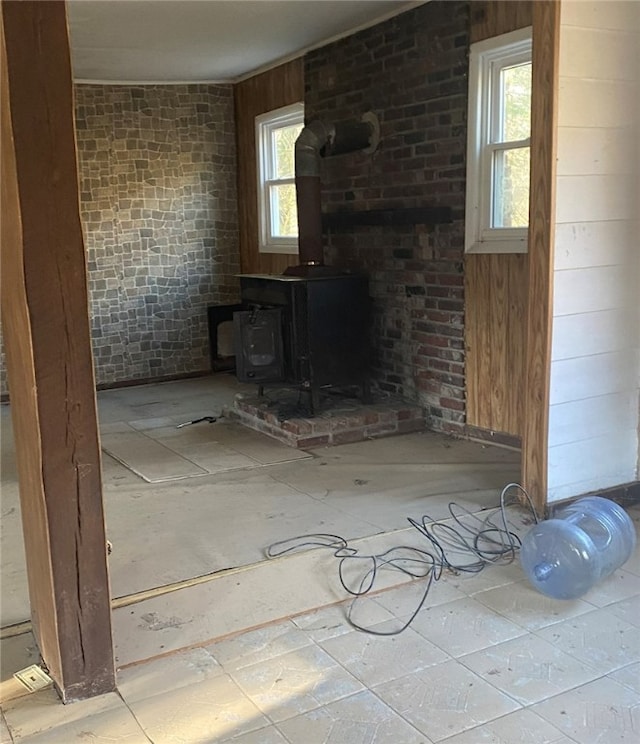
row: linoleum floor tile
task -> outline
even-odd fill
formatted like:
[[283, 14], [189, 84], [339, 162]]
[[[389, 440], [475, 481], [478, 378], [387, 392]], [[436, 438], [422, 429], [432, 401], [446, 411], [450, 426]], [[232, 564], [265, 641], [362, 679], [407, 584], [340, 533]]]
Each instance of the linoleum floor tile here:
[[273, 724], [264, 728], [232, 738], [221, 740], [215, 744], [289, 744], [283, 735]]
[[[353, 627], [347, 619], [347, 613], [352, 602], [343, 603], [324, 608], [292, 618], [292, 622], [298, 627], [312, 640], [319, 642], [353, 631]], [[369, 627], [393, 619], [394, 615], [379, 604], [373, 599], [366, 596], [357, 599], [353, 608], [352, 617], [359, 625]]]
[[458, 662], [452, 660], [436, 667], [413, 673], [375, 687], [373, 691], [389, 706], [435, 742], [473, 728], [520, 708], [519, 704], [476, 675]]
[[228, 675], [212, 677], [187, 686], [183, 686], [163, 693], [128, 702], [136, 718], [154, 744], [190, 744], [194, 742], [215, 742], [266, 727], [269, 722]]
[[601, 675], [600, 671], [579, 661], [561, 650], [561, 646], [555, 646], [542, 639], [532, 635], [528, 635], [461, 657], [459, 661], [495, 687], [524, 705], [529, 705], [590, 681]]
[[620, 569], [595, 586], [584, 596], [584, 599], [594, 605], [601, 607], [625, 599], [640, 595], [640, 577], [626, 570]]
[[636, 662], [609, 674], [609, 678], [632, 689], [640, 696], [640, 662]]
[[579, 599], [573, 600], [555, 600], [539, 593], [525, 580], [504, 586], [499, 587], [475, 594], [474, 598], [486, 606], [525, 628], [532, 631], [593, 610], [593, 605]]
[[635, 626], [640, 627], [640, 594], [605, 606], [613, 615]]
[[602, 674], [607, 674], [634, 661], [640, 661], [640, 628], [634, 626], [617, 617], [606, 609], [599, 609], [537, 631], [536, 635], [579, 660], [595, 668]]
[[194, 648], [189, 650], [173, 654], [120, 670], [117, 674], [117, 687], [124, 700], [129, 704], [203, 682], [224, 675], [224, 671], [218, 662], [203, 648]]
[[22, 634], [10, 637], [4, 638], [0, 641], [0, 681], [4, 681], [10, 679], [14, 673], [39, 662], [40, 654], [32, 632], [28, 632]]
[[116, 744], [148, 744], [148, 740], [128, 708], [115, 692], [67, 705], [62, 705], [54, 689], [50, 688], [3, 704], [3, 714], [15, 744], [68, 744], [72, 741], [91, 737], [96, 741], [112, 741]]
[[429, 740], [370, 692], [366, 690], [278, 724], [281, 730], [292, 744], [429, 744]]
[[[409, 627], [398, 635], [378, 636], [356, 631], [320, 642], [322, 647], [351, 673], [369, 687], [436, 665], [450, 658], [446, 653]], [[390, 632], [403, 626], [401, 620], [392, 620], [373, 627], [377, 632]]]
[[12, 744], [12, 740], [11, 735], [7, 726], [0, 712], [0, 744]]
[[411, 624], [411, 628], [455, 658], [526, 634], [526, 630], [471, 598], [465, 598], [434, 607], [423, 608]]
[[311, 644], [312, 640], [292, 622], [288, 620], [282, 623], [272, 624], [256, 630], [246, 632], [231, 638], [221, 640], [207, 647], [208, 652], [228, 671], [236, 670], [292, 652]]
[[574, 742], [547, 721], [530, 710], [523, 709], [516, 711], [445, 740], [444, 744], [574, 744]]
[[461, 572], [456, 575], [451, 575], [445, 571], [442, 579], [460, 591], [469, 596], [473, 596], [481, 592], [515, 583], [524, 580], [525, 576], [518, 559], [508, 564], [488, 565], [481, 571], [477, 573], [467, 573]]
[[346, 671], [321, 649], [314, 645], [301, 648], [297, 650], [232, 672], [233, 677], [241, 688], [260, 710], [276, 723], [291, 718], [362, 690], [363, 686], [358, 680]]
[[611, 679], [604, 677], [540, 703], [531, 709], [547, 720], [579, 744], [635, 744], [640, 738], [640, 707], [637, 693]]
[[[418, 579], [375, 595], [374, 599], [383, 607], [391, 612], [397, 617], [406, 617], [414, 612], [423, 598], [427, 587], [427, 579]], [[465, 594], [448, 581], [433, 581], [428, 591], [428, 595], [423, 607], [433, 607], [464, 598]]]

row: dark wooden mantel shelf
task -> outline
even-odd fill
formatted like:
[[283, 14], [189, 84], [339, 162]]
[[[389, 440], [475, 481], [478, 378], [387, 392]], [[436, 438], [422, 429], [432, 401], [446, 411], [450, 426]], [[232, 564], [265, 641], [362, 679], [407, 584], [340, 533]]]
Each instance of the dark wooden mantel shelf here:
[[343, 229], [358, 226], [385, 226], [452, 223], [452, 209], [447, 206], [434, 206], [430, 207], [382, 209], [343, 211], [322, 214], [323, 229]]

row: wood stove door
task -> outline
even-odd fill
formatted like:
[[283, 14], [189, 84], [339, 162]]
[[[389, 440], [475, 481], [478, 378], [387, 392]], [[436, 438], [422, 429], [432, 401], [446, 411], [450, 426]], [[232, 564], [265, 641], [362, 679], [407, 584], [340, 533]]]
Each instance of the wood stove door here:
[[311, 373], [310, 378], [313, 388], [328, 385], [363, 385], [369, 373], [370, 359], [369, 327], [370, 321], [370, 301], [368, 293], [368, 283], [366, 277], [353, 276], [307, 282], [307, 324]]
[[282, 337], [282, 312], [280, 308], [256, 308], [249, 311], [235, 312], [233, 316], [234, 326], [234, 337], [237, 379], [242, 382], [255, 382], [259, 384], [270, 382], [279, 382], [284, 380], [284, 361]]

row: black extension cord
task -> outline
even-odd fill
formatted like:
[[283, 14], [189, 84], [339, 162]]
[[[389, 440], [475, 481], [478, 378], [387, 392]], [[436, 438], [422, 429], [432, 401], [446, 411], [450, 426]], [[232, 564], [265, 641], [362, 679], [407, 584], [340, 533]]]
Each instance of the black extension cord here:
[[[456, 573], [480, 573], [487, 565], [508, 564], [514, 560], [521, 545], [520, 538], [510, 527], [507, 517], [507, 494], [512, 489], [516, 489], [523, 494], [534, 522], [539, 521], [529, 494], [518, 483], [509, 483], [501, 492], [499, 506], [482, 512], [482, 517], [452, 502], [447, 505], [454, 525], [433, 520], [426, 514], [418, 521], [408, 517], [409, 523], [425, 537], [429, 544], [427, 550], [409, 546], [397, 546], [378, 554], [360, 555], [358, 549], [350, 546], [345, 538], [333, 534], [317, 533], [302, 535], [274, 543], [266, 549], [267, 558], [274, 558], [302, 550], [316, 548], [332, 548], [334, 556], [338, 559], [338, 576], [343, 589], [354, 598], [347, 611], [347, 620], [357, 630], [380, 636], [394, 636], [408, 628], [424, 605], [434, 582], [440, 579], [444, 570]], [[427, 579], [425, 589], [417, 606], [407, 621], [399, 628], [388, 631], [380, 631], [362, 626], [353, 620], [352, 614], [357, 600], [373, 590], [380, 569], [395, 569], [414, 579]], [[357, 587], [350, 587], [344, 576], [345, 567], [359, 561], [368, 565]], [[475, 556], [473, 562], [455, 562], [455, 555], [466, 557]], [[500, 515], [498, 524], [493, 518]]]

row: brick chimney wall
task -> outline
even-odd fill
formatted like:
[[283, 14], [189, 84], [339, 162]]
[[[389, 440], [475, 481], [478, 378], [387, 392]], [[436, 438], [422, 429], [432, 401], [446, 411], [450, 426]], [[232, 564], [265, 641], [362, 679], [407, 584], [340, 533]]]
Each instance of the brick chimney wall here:
[[357, 267], [368, 271], [374, 306], [374, 384], [378, 389], [422, 403], [432, 429], [461, 433], [465, 422], [464, 381], [464, 321], [463, 262], [469, 3], [433, 1], [305, 55], [305, 114], [307, 121], [317, 117], [332, 121], [350, 119], [371, 109], [380, 118], [381, 144], [374, 155], [356, 153], [322, 161], [322, 190], [323, 212], [447, 205], [453, 210], [452, 224], [384, 227], [352, 227], [324, 235], [327, 262], [337, 266]]

